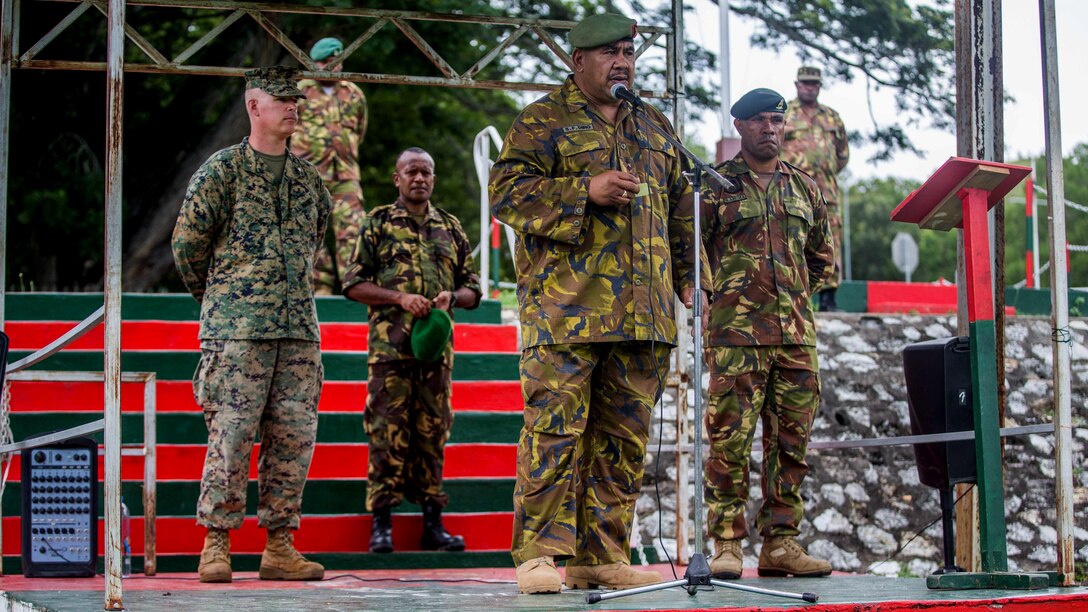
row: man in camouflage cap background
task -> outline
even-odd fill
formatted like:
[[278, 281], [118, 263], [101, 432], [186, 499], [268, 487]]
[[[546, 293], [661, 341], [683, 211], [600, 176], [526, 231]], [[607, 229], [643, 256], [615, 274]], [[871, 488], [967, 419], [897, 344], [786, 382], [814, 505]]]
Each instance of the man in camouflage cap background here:
[[570, 31], [574, 72], [559, 88], [526, 107], [511, 127], [491, 174], [489, 191], [493, 214], [517, 232], [516, 260], [523, 352], [519, 363], [525, 414], [518, 447], [512, 552], [521, 593], [557, 593], [563, 584], [554, 561], [566, 558], [566, 586], [573, 588], [627, 588], [661, 581], [659, 573], [630, 568], [630, 530], [641, 485], [652, 409], [660, 397], [671, 351], [677, 340], [674, 305], [678, 294], [690, 309], [693, 300], [695, 261], [706, 262], [694, 252], [692, 190], [683, 178], [680, 153], [646, 123], [652, 122], [672, 131], [666, 117], [652, 106], [636, 116], [630, 104], [611, 97], [610, 88], [618, 82], [631, 89], [635, 75], [635, 21], [614, 13], [588, 17]]
[[427, 362], [414, 355], [411, 341], [413, 325], [436, 308], [452, 312], [454, 304], [470, 310], [478, 306], [482, 294], [467, 237], [456, 217], [431, 203], [435, 179], [433, 158], [423, 149], [412, 147], [399, 154], [393, 179], [400, 195], [394, 203], [374, 209], [362, 224], [353, 256], [344, 281], [344, 295], [369, 306], [368, 393], [364, 422], [370, 440], [366, 508], [373, 513], [369, 551], [380, 553], [393, 552], [391, 510], [405, 499], [423, 507], [422, 549], [427, 550], [460, 551], [466, 547], [462, 537], [448, 534], [440, 517], [449, 500], [442, 486], [445, 445], [452, 425], [451, 395], [452, 345], [447, 345], [437, 361]]
[[[305, 79], [298, 84], [305, 97], [299, 104], [299, 128], [291, 139], [291, 147], [294, 154], [316, 166], [332, 197], [333, 208], [324, 242], [318, 252], [314, 267], [315, 295], [331, 295], [339, 292], [352, 252], [359, 227], [366, 215], [360, 180], [359, 151], [367, 130], [368, 110], [366, 97], [360, 88], [350, 81]], [[343, 51], [343, 43], [336, 38], [326, 37], [316, 42], [311, 49], [310, 54], [319, 70], [341, 70], [338, 61]]]
[[819, 292], [820, 311], [837, 311], [836, 290], [841, 280], [842, 213], [840, 208], [841, 198], [837, 175], [847, 166], [849, 158], [849, 145], [846, 131], [842, 120], [836, 111], [817, 102], [822, 82], [822, 74], [819, 68], [803, 65], [797, 72], [796, 88], [798, 97], [788, 103], [785, 118], [786, 123], [781, 155], [782, 159], [802, 169], [816, 180], [825, 200], [835, 245], [835, 268], [824, 289]]
[[749, 485], [749, 462], [757, 418], [763, 420], [762, 503], [756, 516], [756, 528], [764, 537], [758, 568], [760, 576], [823, 576], [831, 573], [830, 563], [810, 557], [795, 540], [804, 511], [799, 489], [807, 473], [806, 448], [820, 398], [815, 329], [810, 298], [833, 274], [834, 250], [826, 211], [816, 182], [794, 166], [779, 160], [786, 103], [776, 91], [760, 88], [743, 95], [730, 110], [742, 142], [738, 156], [717, 166], [718, 172], [739, 182], [739, 190], [717, 190], [706, 199], [704, 233], [709, 259], [714, 264], [713, 293], [706, 329], [706, 354], [710, 372], [706, 424], [711, 446], [705, 474], [708, 535], [716, 541], [710, 566], [713, 576], [733, 580], [742, 574], [744, 540], [749, 534], [745, 516]]
[[316, 580], [322, 578], [325, 568], [304, 558], [293, 546], [292, 530], [299, 527], [302, 495], [317, 430], [317, 407], [323, 376], [311, 275], [314, 254], [324, 234], [330, 207], [329, 196], [315, 168], [288, 151], [286, 142], [297, 126], [297, 100], [301, 97], [294, 68], [278, 67], [247, 71], [245, 101], [252, 131], [241, 143], [215, 153], [192, 175], [171, 240], [178, 273], [201, 307], [199, 336], [202, 354], [194, 378], [194, 396], [203, 410], [209, 434], [197, 511], [197, 522], [208, 529], [198, 569], [201, 582], [230, 582], [232, 578], [228, 530], [240, 528], [245, 517], [245, 499], [254, 434], [260, 433], [258, 524], [269, 531], [259, 570], [261, 580]]

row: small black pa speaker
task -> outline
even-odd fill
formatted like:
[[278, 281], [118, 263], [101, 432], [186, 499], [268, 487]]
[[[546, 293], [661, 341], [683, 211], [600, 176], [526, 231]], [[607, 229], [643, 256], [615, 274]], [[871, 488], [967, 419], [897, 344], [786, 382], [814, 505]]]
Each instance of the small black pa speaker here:
[[[923, 435], [973, 430], [973, 412], [969, 338], [965, 336], [932, 340], [907, 346], [903, 352], [904, 371], [907, 388], [912, 434]], [[976, 464], [974, 440], [965, 440], [940, 443], [915, 444], [914, 448], [920, 482], [929, 486], [948, 491], [953, 484], [976, 482]]]

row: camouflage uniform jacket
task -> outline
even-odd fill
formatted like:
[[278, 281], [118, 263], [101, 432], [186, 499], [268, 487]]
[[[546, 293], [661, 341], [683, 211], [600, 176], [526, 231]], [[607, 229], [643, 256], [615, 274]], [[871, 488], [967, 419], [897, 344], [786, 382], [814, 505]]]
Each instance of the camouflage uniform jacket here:
[[[362, 224], [350, 267], [345, 275], [344, 290], [361, 282], [368, 281], [386, 289], [421, 295], [432, 300], [442, 291], [468, 287], [478, 295], [472, 304], [458, 303], [461, 308], [475, 308], [478, 304], [481, 291], [468, 239], [457, 218], [431, 204], [421, 227], [416, 223], [399, 199], [394, 204], [374, 208]], [[369, 306], [368, 362], [373, 363], [413, 359], [410, 339], [414, 317], [396, 305]], [[445, 359], [448, 364], [452, 356], [452, 346], [447, 349]]]
[[789, 164], [780, 162], [766, 192], [760, 188], [742, 156], [738, 156], [716, 167], [721, 174], [739, 179], [744, 189], [734, 195], [719, 191], [708, 195], [703, 215], [706, 220], [704, 235], [708, 256], [714, 264], [714, 288], [707, 322], [707, 346], [748, 346], [794, 344], [815, 346], [816, 338], [810, 297], [829, 279], [833, 271], [834, 249], [825, 206], [814, 180]]
[[314, 164], [325, 182], [361, 179], [358, 151], [366, 132], [368, 116], [366, 97], [358, 86], [349, 81], [336, 81], [332, 94], [325, 94], [321, 84], [314, 80], [308, 79], [299, 82], [299, 87], [306, 96], [306, 100], [299, 103], [299, 128], [291, 137], [291, 149], [297, 156]]
[[795, 99], [788, 103], [785, 118], [785, 128], [781, 155], [782, 159], [802, 169], [815, 179], [827, 203], [835, 205], [841, 202], [837, 176], [847, 164], [849, 159], [849, 145], [845, 127], [837, 112], [825, 105], [818, 105], [815, 114], [810, 121], [802, 114], [800, 101]]
[[[516, 261], [523, 346], [639, 340], [652, 340], [676, 344], [675, 293], [694, 285], [694, 246], [691, 187], [681, 175], [682, 167], [678, 151], [644, 122], [651, 121], [672, 130], [667, 120], [658, 110], [646, 106], [650, 119], [634, 115], [628, 103], [621, 106], [614, 125], [600, 117], [570, 77], [563, 86], [526, 107], [513, 124], [491, 173], [489, 190], [493, 215], [517, 231]], [[594, 205], [588, 199], [590, 178], [607, 170], [625, 170], [637, 176], [649, 189], [623, 209]]]
[[180, 277], [201, 306], [200, 339], [205, 340], [247, 339], [251, 340], [288, 339], [319, 341], [319, 335], [311, 279], [315, 251], [322, 239], [330, 209], [329, 195], [313, 166], [288, 153], [284, 174], [277, 191], [273, 186], [275, 180], [263, 162], [256, 157], [247, 139], [212, 155], [191, 178], [173, 234], [172, 249]]

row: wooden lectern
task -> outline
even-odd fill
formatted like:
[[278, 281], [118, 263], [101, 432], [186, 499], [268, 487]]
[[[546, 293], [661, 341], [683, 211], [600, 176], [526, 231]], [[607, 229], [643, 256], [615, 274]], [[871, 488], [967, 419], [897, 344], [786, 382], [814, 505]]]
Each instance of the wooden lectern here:
[[967, 291], [975, 444], [979, 507], [980, 543], [982, 572], [946, 573], [928, 576], [926, 585], [932, 589], [1002, 588], [1007, 589], [1035, 589], [1048, 587], [1050, 581], [1047, 573], [1008, 573], [1008, 566], [997, 392], [994, 306], [987, 212], [1032, 171], [1028, 167], [956, 157], [951, 157], [918, 189], [901, 202], [891, 214], [891, 220], [917, 224], [920, 228], [946, 231], [963, 228], [966, 274], [965, 282]]

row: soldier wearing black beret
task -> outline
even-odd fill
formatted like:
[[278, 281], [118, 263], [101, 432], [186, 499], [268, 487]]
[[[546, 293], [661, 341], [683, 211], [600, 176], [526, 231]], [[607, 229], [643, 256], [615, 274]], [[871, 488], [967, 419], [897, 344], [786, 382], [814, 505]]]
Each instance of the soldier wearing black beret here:
[[832, 571], [829, 562], [813, 558], [795, 540], [804, 513], [799, 490], [807, 472], [806, 450], [812, 423], [820, 401], [815, 329], [810, 298], [833, 274], [834, 250], [826, 211], [816, 182], [791, 164], [778, 160], [784, 127], [785, 99], [773, 90], [762, 88], [745, 93], [731, 108], [735, 127], [741, 137], [741, 153], [716, 168], [741, 186], [738, 190], [708, 194], [703, 234], [714, 273], [714, 290], [706, 327], [706, 352], [710, 373], [706, 424], [711, 446], [705, 477], [708, 535], [715, 540], [715, 554], [709, 563], [713, 576], [732, 580], [742, 575], [743, 547], [749, 534], [744, 512], [748, 499], [749, 461], [757, 417], [763, 419], [764, 449], [762, 468], [763, 501], [754, 523], [764, 539], [757, 570], [761, 576], [826, 576]]

